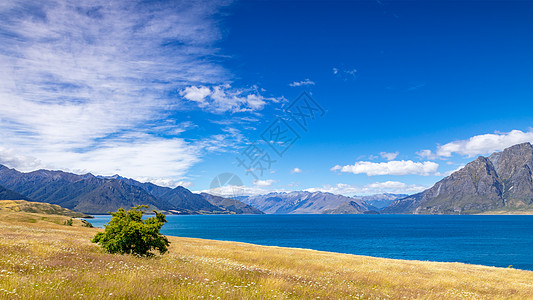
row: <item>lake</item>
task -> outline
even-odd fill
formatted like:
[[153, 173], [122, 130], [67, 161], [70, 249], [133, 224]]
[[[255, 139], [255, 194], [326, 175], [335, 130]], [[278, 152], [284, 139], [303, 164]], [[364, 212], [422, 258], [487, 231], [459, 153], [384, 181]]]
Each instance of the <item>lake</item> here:
[[[519, 269], [533, 270], [533, 216], [519, 215], [515, 216], [457, 215], [172, 215], [167, 217], [168, 223], [161, 229], [164, 235], [242, 242], [264, 245], [302, 248], [387, 258], [449, 262], [459, 262], [501, 267], [512, 266]], [[89, 220], [95, 227], [101, 227], [110, 220], [110, 216], [97, 216]]]

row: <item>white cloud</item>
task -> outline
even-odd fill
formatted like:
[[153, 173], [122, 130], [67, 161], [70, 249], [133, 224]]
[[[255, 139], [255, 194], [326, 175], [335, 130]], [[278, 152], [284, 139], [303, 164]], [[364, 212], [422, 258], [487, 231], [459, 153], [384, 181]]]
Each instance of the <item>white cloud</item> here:
[[227, 112], [235, 113], [240, 112], [250, 112], [260, 110], [262, 110], [268, 102], [279, 102], [281, 99], [270, 97], [265, 97], [259, 93], [256, 87], [248, 89], [238, 89], [232, 88], [230, 84], [225, 84], [211, 87], [199, 86], [190, 86], [185, 88], [180, 91], [180, 95], [186, 99], [197, 103], [199, 107], [207, 111], [220, 114]]
[[29, 171], [34, 170], [42, 166], [42, 162], [35, 158], [36, 157], [29, 156], [22, 154], [18, 151], [12, 148], [11, 149], [5, 148], [0, 146], [0, 164], [8, 166], [12, 168], [23, 171]]
[[339, 183], [335, 185], [325, 185], [321, 187], [317, 188], [312, 188], [306, 189], [306, 191], [313, 192], [327, 192], [335, 194], [340, 194], [348, 196], [359, 195], [367, 195], [383, 193], [408, 194], [412, 194], [420, 192], [428, 188], [424, 186], [411, 184], [407, 184], [402, 182], [394, 181], [388, 181], [384, 182], [377, 182], [361, 186]]
[[61, 149], [47, 148], [41, 156], [46, 163], [43, 167], [54, 168], [58, 165], [68, 166], [65, 170], [77, 173], [95, 172], [100, 175], [108, 175], [119, 174], [124, 177], [137, 178], [141, 175], [147, 181], [163, 178], [182, 178], [190, 167], [199, 161], [199, 148], [178, 138], [170, 139], [158, 138], [144, 134], [142, 139], [139, 135], [107, 140], [95, 148], [81, 152], [65, 152]]
[[438, 156], [432, 152], [432, 151], [428, 149], [424, 149], [417, 152], [416, 153], [420, 158], [429, 159], [434, 159], [438, 158]]
[[338, 68], [334, 67], [332, 70], [334, 75], [335, 76], [340, 78], [346, 81], [346, 80], [350, 79], [354, 79], [357, 72], [358, 71], [354, 68]]
[[293, 82], [289, 84], [289, 86], [294, 87], [296, 87], [308, 85], [315, 85], [315, 82], [311, 81], [308, 77], [307, 79], [298, 82], [298, 81]]
[[260, 186], [244, 186], [227, 185], [207, 190], [194, 191], [194, 193], [202, 193], [202, 192], [224, 197], [229, 197], [250, 196], [260, 195], [267, 194], [273, 192], [288, 192], [285, 190], [275, 189], [266, 189]]
[[380, 152], [380, 155], [381, 157], [386, 159], [390, 161], [390, 160], [394, 160], [399, 154], [399, 152], [390, 153], [384, 152]]
[[363, 161], [357, 162], [353, 165], [348, 165], [342, 166], [338, 165], [334, 166], [331, 170], [351, 173], [356, 174], [367, 174], [368, 176], [381, 175], [406, 175], [410, 174], [417, 175], [429, 175], [437, 171], [439, 165], [436, 163], [428, 161], [424, 162], [414, 162], [410, 160], [402, 160], [400, 161], [393, 161], [378, 163]]
[[270, 179], [266, 180], [254, 180], [254, 184], [255, 186], [264, 187], [270, 186], [277, 181]]
[[167, 178], [154, 178], [138, 177], [134, 179], [140, 182], [150, 182], [156, 185], [160, 186], [173, 188], [179, 186], [181, 186], [187, 188], [194, 186], [194, 183], [190, 181], [186, 180], [181, 180], [177, 181]]
[[474, 157], [478, 155], [483, 155], [490, 154], [497, 151], [501, 151], [513, 145], [526, 142], [533, 142], [533, 131], [531, 130], [525, 132], [518, 130], [513, 130], [506, 133], [500, 133], [477, 135], [465, 140], [454, 141], [438, 147], [436, 154], [441, 157], [451, 157], [454, 153], [470, 157]]
[[455, 169], [447, 171], [443, 173], [437, 172], [434, 174], [437, 176], [448, 176], [465, 167], [463, 166], [465, 165], [462, 165], [460, 166]]
[[183, 97], [191, 101], [193, 101], [197, 102], [202, 106], [206, 105], [206, 97], [210, 95], [211, 95], [211, 89], [207, 87], [202, 86], [198, 87], [194, 86], [189, 86], [191, 87], [187, 87], [182, 91], [180, 93]]
[[[377, 182], [361, 186], [340, 183], [333, 185], [325, 185], [321, 187], [304, 189], [305, 191], [312, 192], [326, 192], [335, 194], [339, 194], [347, 196], [360, 195], [367, 195], [383, 193], [408, 194], [412, 194], [420, 192], [428, 188], [429, 187], [413, 184], [408, 184], [396, 181], [386, 181], [384, 182]], [[262, 186], [237, 186], [227, 185], [208, 190], [195, 191], [195, 193], [201, 193], [203, 192], [215, 195], [227, 197], [249, 196], [262, 195], [274, 192], [290, 192], [290, 190], [280, 189], [266, 189]]]
[[301, 172], [303, 171], [299, 168], [297, 167], [291, 170], [291, 174], [303, 173]]
[[[210, 58], [218, 55], [216, 44], [221, 38], [217, 17], [228, 1], [193, 2], [185, 1], [153, 4], [141, 1], [114, 1], [96, 0], [89, 3], [67, 0], [36, 1], [24, 0], [0, 6], [0, 65], [2, 69], [0, 76], [0, 163], [26, 171], [42, 167], [108, 175], [116, 173], [133, 178], [145, 177], [149, 180], [178, 183], [190, 167], [200, 160], [202, 141], [188, 142], [180, 138], [165, 139], [156, 134], [147, 134], [155, 130], [164, 130], [175, 135], [184, 131], [189, 125], [178, 122], [158, 126], [168, 113], [183, 104], [167, 97], [169, 93], [189, 87], [198, 86], [197, 90], [189, 89], [189, 99], [201, 102], [207, 92], [203, 86], [220, 84], [230, 77], [227, 71]], [[253, 93], [240, 95], [219, 86], [208, 90], [221, 103], [234, 98], [245, 98], [248, 110], [259, 109], [267, 100]], [[220, 147], [238, 133], [227, 132], [214, 137], [217, 143], [206, 150]]]

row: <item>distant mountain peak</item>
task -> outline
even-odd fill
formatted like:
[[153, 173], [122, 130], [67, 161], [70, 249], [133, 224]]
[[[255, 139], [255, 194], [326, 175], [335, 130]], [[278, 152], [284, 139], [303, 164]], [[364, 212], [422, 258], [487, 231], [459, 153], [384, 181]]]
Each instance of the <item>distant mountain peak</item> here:
[[350, 202], [358, 203], [356, 205], [352, 205], [350, 209], [344, 209], [345, 213], [363, 213], [369, 210], [374, 210], [375, 208], [364, 201], [363, 200], [325, 192], [292, 191], [292, 192], [276, 192], [260, 195], [243, 197], [242, 201], [253, 206], [266, 213], [285, 214], [319, 214], [334, 210], [340, 206]]

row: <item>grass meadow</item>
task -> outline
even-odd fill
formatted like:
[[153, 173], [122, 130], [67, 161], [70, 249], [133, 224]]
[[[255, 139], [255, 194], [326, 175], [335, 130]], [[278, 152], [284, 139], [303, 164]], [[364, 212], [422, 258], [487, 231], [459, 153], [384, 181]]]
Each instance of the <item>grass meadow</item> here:
[[81, 227], [81, 222], [75, 219], [74, 226], [61, 225], [68, 217], [16, 212], [0, 212], [0, 299], [248, 299], [533, 299], [533, 272], [455, 263], [445, 263], [397, 260], [331, 253], [310, 250], [260, 246], [241, 243], [170, 237], [171, 245], [167, 254], [152, 259], [139, 257], [107, 254], [90, 241], [99, 229]]

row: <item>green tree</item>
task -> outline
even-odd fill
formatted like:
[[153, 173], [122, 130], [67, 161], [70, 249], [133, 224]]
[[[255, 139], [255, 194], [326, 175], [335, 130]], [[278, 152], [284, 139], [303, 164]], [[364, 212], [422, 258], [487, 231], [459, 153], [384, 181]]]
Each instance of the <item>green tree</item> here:
[[109, 223], [105, 227], [105, 231], [98, 233], [91, 242], [98, 243], [109, 253], [134, 254], [148, 256], [153, 256], [152, 249], [158, 250], [162, 254], [168, 251], [167, 247], [170, 243], [166, 237], [159, 233], [162, 226], [167, 222], [164, 214], [158, 212], [154, 210], [155, 216], [142, 220], [144, 209], [149, 207], [144, 205], [140, 205], [128, 210], [121, 208], [114, 213], [110, 213], [112, 217]]

